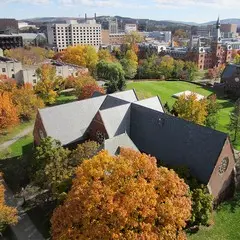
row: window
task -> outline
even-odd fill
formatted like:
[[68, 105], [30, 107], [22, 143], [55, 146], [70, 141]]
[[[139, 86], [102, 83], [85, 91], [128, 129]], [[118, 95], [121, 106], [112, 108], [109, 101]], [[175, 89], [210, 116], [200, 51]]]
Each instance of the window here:
[[227, 169], [229, 164], [229, 158], [227, 157], [225, 157], [222, 161], [219, 167], [218, 171], [221, 176], [224, 172], [226, 172]]
[[37, 80], [36, 82], [36, 79], [33, 79], [33, 83], [36, 84]]
[[15, 78], [15, 74], [12, 74], [12, 78]]
[[2, 72], [6, 72], [6, 68], [2, 68]]
[[40, 129], [39, 128], [39, 133], [40, 139], [43, 139], [44, 138], [44, 134], [42, 130]]
[[103, 133], [98, 130], [96, 132], [96, 138], [99, 143], [102, 143], [103, 142], [105, 137], [104, 134], [105, 133]]

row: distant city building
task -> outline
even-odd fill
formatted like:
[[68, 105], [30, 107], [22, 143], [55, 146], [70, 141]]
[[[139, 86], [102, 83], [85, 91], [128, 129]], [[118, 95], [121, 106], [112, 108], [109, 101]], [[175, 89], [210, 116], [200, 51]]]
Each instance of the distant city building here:
[[125, 24], [125, 33], [127, 33], [127, 34], [134, 31], [137, 31], [137, 24]]
[[0, 34], [0, 48], [3, 50], [10, 49], [14, 48], [23, 47], [23, 41], [22, 37], [16, 34], [17, 35], [10, 35]]
[[26, 22], [18, 22], [18, 29], [21, 30], [27, 30], [31, 28], [36, 29], [37, 29], [36, 25], [31, 25]]
[[152, 55], [158, 55], [158, 54], [167, 50], [167, 46], [160, 43], [154, 42], [150, 43], [142, 43], [138, 44], [139, 50], [138, 54], [141, 59], [147, 58]]
[[202, 37], [211, 37], [213, 34], [213, 25], [204, 25], [202, 26], [192, 26], [191, 31], [191, 35], [194, 35]]
[[152, 31], [154, 32], [149, 32], [147, 35], [147, 37], [156, 39], [157, 40], [161, 41], [166, 42], [166, 43], [171, 41], [172, 35], [171, 31]]
[[221, 31], [221, 32], [226, 33], [231, 33], [236, 34], [237, 32], [237, 24], [221, 24], [221, 29], [220, 27]]
[[23, 41], [23, 45], [26, 46], [30, 46], [28, 45], [35, 46], [43, 46], [47, 44], [47, 38], [45, 34], [43, 33], [37, 33], [39, 34], [33, 33], [19, 33], [18, 35], [22, 37]]
[[109, 23], [109, 32], [110, 34], [114, 34], [118, 33], [118, 24], [117, 19], [114, 21], [110, 20]]
[[110, 45], [120, 45], [124, 44], [125, 40], [126, 33], [125, 35], [125, 33], [119, 33], [115, 34], [109, 34], [109, 39]]
[[[160, 53], [163, 55], [169, 55], [176, 59], [180, 59], [188, 61], [192, 61], [195, 62], [199, 69], [202, 70], [217, 67], [222, 64], [226, 64], [232, 60], [232, 52], [234, 43], [223, 41], [220, 29], [221, 26], [219, 18], [213, 32], [213, 36], [210, 45], [206, 46], [202, 46], [202, 42], [200, 37], [198, 37], [197, 44], [194, 44], [194, 39], [192, 36], [189, 43], [189, 47], [181, 48], [176, 48], [172, 46], [165, 51]], [[239, 43], [235, 43], [235, 47], [239, 46]]]
[[11, 34], [18, 33], [18, 21], [15, 19], [0, 19], [0, 34]]
[[97, 48], [101, 45], [102, 41], [101, 32], [101, 25], [96, 23], [96, 19], [90, 20], [85, 19], [87, 20], [85, 21], [87, 22], [79, 24], [76, 20], [71, 20], [67, 21], [65, 24], [56, 24], [48, 25], [47, 28], [48, 42], [51, 46], [56, 47], [58, 51], [61, 51], [65, 49], [69, 46], [84, 45], [91, 45], [96, 47]]
[[110, 37], [109, 30], [103, 30], [102, 28], [102, 44], [105, 45], [109, 45], [110, 43]]

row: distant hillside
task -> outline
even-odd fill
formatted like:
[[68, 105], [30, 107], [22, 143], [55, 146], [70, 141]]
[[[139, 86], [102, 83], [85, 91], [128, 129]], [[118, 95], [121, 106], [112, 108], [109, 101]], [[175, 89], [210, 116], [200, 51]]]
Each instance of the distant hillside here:
[[[240, 19], [225, 19], [221, 20], [221, 23], [226, 24], [238, 24], [236, 25], [240, 26]], [[208, 22], [206, 23], [201, 24], [203, 25], [208, 25], [216, 23], [216, 19], [215, 21]]]
[[[143, 19], [139, 19], [127, 17], [117, 16], [111, 17], [113, 16], [97, 16], [97, 21], [101, 23], [106, 22], [111, 19], [117, 18], [119, 22], [124, 24], [127, 23], [138, 23], [138, 24], [143, 26], [143, 31], [145, 27], [148, 30], [160, 30], [169, 29], [182, 27], [187, 29], [191, 27], [189, 26], [196, 25], [194, 26], [202, 25], [206, 25], [215, 24], [216, 20], [204, 23], [198, 24], [200, 23], [190, 22], [177, 21], [167, 20], [161, 20]], [[24, 21], [36, 24], [51, 23], [64, 23], [66, 20], [71, 19], [75, 19], [79, 21], [83, 21], [84, 19], [85, 18], [67, 17], [42, 17], [44, 18], [40, 18], [24, 19], [19, 21]], [[222, 22], [220, 23], [225, 23], [237, 24], [240, 28], [240, 19], [224, 19], [220, 21]]]

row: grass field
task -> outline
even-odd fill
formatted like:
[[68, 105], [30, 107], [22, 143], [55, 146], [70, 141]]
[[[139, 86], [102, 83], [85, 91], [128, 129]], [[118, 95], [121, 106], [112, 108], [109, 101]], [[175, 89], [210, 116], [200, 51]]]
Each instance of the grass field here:
[[57, 98], [56, 103], [53, 105], [58, 105], [67, 103], [72, 102], [78, 99], [77, 98], [77, 97], [73, 95], [68, 96], [63, 94], [60, 94]]
[[189, 240], [239, 240], [240, 238], [239, 224], [240, 216], [240, 196], [238, 195], [235, 199], [227, 202], [222, 205], [221, 206], [219, 210], [215, 213], [214, 220], [214, 225], [210, 227], [202, 227], [198, 233], [187, 236]]
[[17, 141], [11, 145], [10, 146], [8, 149], [1, 151], [0, 152], [0, 160], [3, 159], [16, 157], [21, 156], [23, 155], [23, 151], [28, 152], [33, 146], [33, 137], [32, 133], [29, 134], [21, 138]]
[[[127, 88], [130, 89], [134, 88], [136, 91], [139, 98], [141, 99], [153, 96], [159, 96], [164, 105], [167, 101], [170, 106], [172, 106], [176, 100], [176, 99], [172, 97], [173, 94], [187, 90], [189, 90], [207, 96], [214, 92], [209, 88], [204, 88], [198, 85], [186, 82], [178, 81], [140, 81], [138, 82], [130, 82], [127, 84]], [[234, 103], [229, 100], [223, 99], [217, 99], [221, 107], [219, 114], [219, 119], [217, 127], [217, 130], [222, 131], [228, 133], [227, 126], [229, 122], [229, 115], [233, 108]], [[240, 150], [240, 140], [233, 145]]]
[[17, 126], [16, 126], [9, 130], [8, 131], [6, 134], [0, 134], [0, 144], [2, 144], [2, 143], [10, 140], [22, 131], [27, 128], [34, 124], [34, 121], [29, 121], [31, 122], [26, 122], [22, 123]]

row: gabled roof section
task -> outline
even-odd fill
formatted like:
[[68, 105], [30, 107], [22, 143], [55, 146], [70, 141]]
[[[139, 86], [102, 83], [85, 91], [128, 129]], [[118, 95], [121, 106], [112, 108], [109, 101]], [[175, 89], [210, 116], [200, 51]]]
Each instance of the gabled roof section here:
[[111, 138], [115, 136], [126, 132], [129, 133], [130, 131], [130, 103], [112, 108], [107, 109], [99, 111], [100, 114], [106, 130], [108, 134], [109, 138]]
[[130, 138], [127, 133], [123, 133], [123, 134], [117, 136], [106, 140], [104, 142], [104, 149], [108, 151], [109, 153], [113, 155], [118, 154], [118, 152], [119, 148], [123, 147], [126, 148], [130, 148], [134, 150], [138, 151], [138, 149], [135, 145]]
[[39, 112], [40, 115], [47, 134], [47, 135], [52, 137], [57, 140], [61, 141], [62, 145], [66, 145], [77, 141], [81, 139], [89, 125], [99, 109], [104, 100], [105, 100], [106, 96], [97, 97], [88, 99], [74, 102], [57, 106], [45, 108], [46, 109], [40, 109]]
[[153, 155], [161, 162], [172, 167], [182, 165], [187, 166], [195, 177], [203, 183], [207, 184], [210, 179], [213, 170], [227, 138], [227, 134], [205, 127], [191, 123], [182, 119], [171, 116], [136, 104], [132, 104], [131, 111], [131, 116], [130, 137], [140, 151]]
[[120, 106], [125, 104], [129, 104], [129, 102], [121, 99], [119, 98], [114, 97], [109, 95], [107, 95], [103, 103], [100, 108], [100, 110], [104, 110], [110, 108], [117, 107], [115, 106]]
[[228, 64], [225, 68], [222, 74], [221, 78], [224, 79], [233, 77], [237, 70], [237, 68], [240, 68], [240, 65], [232, 64]]
[[111, 94], [108, 95], [110, 96], [124, 100], [128, 102], [134, 102], [138, 101], [138, 99], [134, 90], [133, 89], [131, 90], [127, 90], [122, 92], [118, 92]]
[[142, 106], [164, 113], [164, 109], [161, 103], [161, 101], [158, 96], [154, 97], [138, 101], [133, 103], [134, 104]]

